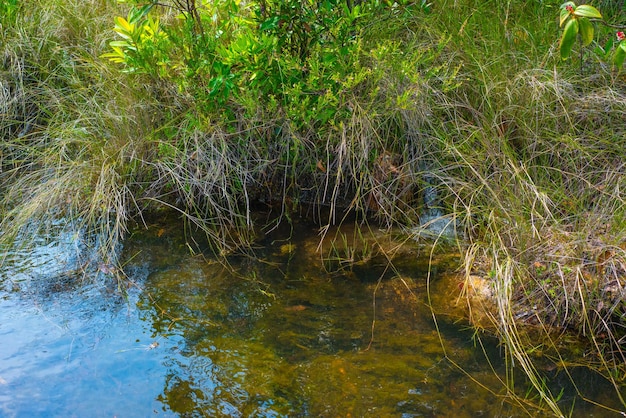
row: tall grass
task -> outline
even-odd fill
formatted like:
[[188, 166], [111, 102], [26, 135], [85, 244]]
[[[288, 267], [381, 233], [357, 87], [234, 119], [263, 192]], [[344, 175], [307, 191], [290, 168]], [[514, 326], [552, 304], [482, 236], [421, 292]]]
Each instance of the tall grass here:
[[617, 388], [624, 383], [615, 376], [623, 376], [623, 308], [621, 297], [624, 280], [623, 258], [624, 226], [623, 162], [625, 155], [622, 105], [625, 90], [619, 78], [591, 55], [585, 53], [585, 71], [581, 74], [577, 65], [560, 62], [554, 53], [553, 16], [555, 8], [541, 7], [535, 2], [510, 2], [480, 6], [448, 2], [444, 6], [467, 18], [462, 23], [441, 19], [445, 26], [457, 25], [460, 48], [467, 56], [466, 78], [477, 82], [467, 84], [446, 99], [447, 122], [433, 128], [438, 131], [444, 153], [439, 157], [442, 183], [449, 187], [451, 202], [474, 245], [469, 246], [465, 261], [467, 278], [472, 274], [483, 275], [491, 285], [495, 303], [486, 307], [494, 332], [499, 336], [513, 364], [522, 368], [545, 403], [557, 415], [562, 415], [556, 396], [548, 392], [530, 354], [538, 345], [553, 355], [558, 367], [565, 367], [567, 354], [556, 348], [553, 335], [566, 329], [582, 337], [597, 348], [589, 365], [613, 381]]
[[99, 235], [102, 255], [108, 258], [115, 254], [115, 248], [124, 234], [131, 215], [138, 207], [135, 198], [146, 169], [140, 162], [149, 158], [151, 151], [144, 138], [157, 105], [144, 90], [131, 87], [114, 71], [101, 65], [97, 57], [106, 45], [110, 23], [106, 15], [115, 12], [103, 3], [67, 2], [60, 3], [38, 2], [21, 7], [14, 25], [2, 29], [3, 63], [0, 79], [6, 100], [4, 110], [0, 113], [2, 132], [1, 154], [2, 214], [2, 238], [9, 241], [24, 226], [52, 217], [70, 217]]

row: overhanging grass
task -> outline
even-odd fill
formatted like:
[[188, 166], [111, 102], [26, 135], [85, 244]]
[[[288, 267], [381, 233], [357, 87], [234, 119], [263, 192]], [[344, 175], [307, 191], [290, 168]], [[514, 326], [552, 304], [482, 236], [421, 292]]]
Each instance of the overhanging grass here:
[[14, 27], [3, 29], [2, 55], [4, 59], [0, 80], [7, 97], [6, 107], [2, 115], [1, 176], [3, 188], [2, 203], [2, 239], [9, 240], [23, 228], [38, 219], [65, 216], [76, 220], [78, 225], [100, 235], [101, 253], [106, 260], [115, 256], [115, 248], [124, 233], [131, 214], [138, 209], [134, 199], [146, 171], [140, 162], [151, 155], [150, 144], [146, 143], [143, 130], [150, 123], [151, 113], [156, 107], [144, 90], [129, 87], [117, 73], [102, 66], [96, 57], [105, 43], [109, 24], [102, 15], [106, 9], [104, 5], [79, 2], [58, 4], [42, 2], [21, 10]]
[[[560, 413], [554, 396], [546, 392], [539, 374], [532, 365], [532, 347], [522, 335], [526, 326], [543, 333], [546, 347], [555, 348], [550, 338], [555, 329], [568, 330], [587, 337], [597, 349], [593, 367], [620, 386], [614, 376], [623, 375], [621, 339], [623, 335], [621, 291], [623, 284], [624, 200], [622, 171], [626, 148], [622, 145], [623, 131], [621, 103], [625, 95], [612, 74], [588, 56], [588, 65], [593, 66], [593, 75], [579, 74], [576, 67], [560, 62], [549, 48], [529, 48], [507, 37], [507, 16], [522, 18], [523, 8], [511, 7], [501, 10], [499, 6], [486, 10], [473, 10], [474, 29], [469, 40], [460, 32], [458, 38], [471, 66], [464, 75], [477, 82], [467, 84], [449, 98], [447, 122], [438, 127], [446, 151], [441, 155], [443, 184], [449, 185], [457, 216], [464, 220], [469, 238], [484, 252], [478, 259], [473, 250], [466, 254], [466, 274], [477, 273], [489, 279], [496, 304], [491, 306], [492, 328], [499, 336], [515, 364], [522, 365], [532, 383], [553, 412]], [[550, 16], [538, 12], [532, 34], [539, 40], [550, 33], [550, 26], [540, 22]], [[460, 5], [457, 14], [469, 16]], [[491, 13], [499, 15], [499, 19], [484, 18]], [[500, 30], [492, 26], [500, 21]]]

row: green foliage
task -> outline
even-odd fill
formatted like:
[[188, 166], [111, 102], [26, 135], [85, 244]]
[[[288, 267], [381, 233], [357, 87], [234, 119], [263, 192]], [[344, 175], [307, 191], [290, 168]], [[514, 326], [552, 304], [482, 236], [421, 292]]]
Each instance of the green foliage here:
[[[590, 19], [597, 19], [599, 22], [611, 27], [620, 27], [615, 25], [610, 25], [605, 22], [599, 10], [592, 6], [588, 5], [582, 5], [576, 6], [573, 2], [569, 1], [561, 5], [560, 12], [560, 26], [564, 27], [560, 40], [559, 48], [562, 59], [568, 59], [574, 44], [579, 34], [582, 47], [592, 43], [594, 39], [594, 28]], [[616, 46], [613, 38], [609, 38], [605, 43], [603, 47], [599, 45], [594, 48], [595, 53], [603, 62], [612, 62], [618, 70], [621, 70], [626, 59], [626, 34], [622, 31], [618, 31], [616, 34], [618, 42]]]
[[594, 49], [594, 53], [599, 57], [601, 61], [606, 62], [611, 62], [611, 56], [613, 53], [614, 42], [614, 38], [610, 37], [604, 44], [604, 46], [598, 44]]
[[626, 35], [623, 31], [618, 31], [617, 33], [618, 45], [617, 45], [613, 59], [615, 66], [620, 70], [622, 69], [626, 55]]
[[145, 73], [153, 75], [163, 75], [166, 70], [167, 55], [165, 53], [169, 47], [167, 35], [160, 28], [159, 19], [148, 15], [153, 5], [149, 4], [138, 8], [134, 7], [129, 11], [127, 18], [116, 16], [114, 31], [123, 39], [110, 42], [112, 52], [102, 54], [103, 59], [107, 57], [110, 61], [124, 65], [124, 71], [134, 73]]
[[9, 22], [13, 20], [20, 6], [19, 0], [0, 0], [0, 25], [4, 22]]
[[572, 48], [579, 34], [583, 46], [587, 46], [593, 41], [594, 33], [594, 29], [593, 25], [589, 19], [594, 18], [601, 19], [602, 15], [595, 7], [588, 5], [582, 5], [576, 6], [574, 2], [569, 1], [561, 5], [560, 10], [560, 26], [564, 28], [560, 41], [559, 48], [562, 59], [566, 59], [570, 56]]
[[620, 69], [623, 67], [623, 64], [626, 57], [626, 46], [623, 41], [621, 42], [620, 42], [615, 52], [614, 58], [614, 62], [616, 66]]
[[349, 7], [349, 3], [342, 0], [327, 0], [320, 2], [284, 0], [253, 1], [244, 3], [234, 0], [219, 0], [196, 6], [194, 1], [185, 7], [179, 2], [163, 3], [179, 13], [177, 19], [164, 21], [156, 16], [159, 12], [171, 10], [152, 7], [158, 3], [132, 7], [127, 18], [116, 17], [114, 30], [121, 39], [110, 42], [112, 51], [102, 56], [123, 66], [123, 71], [147, 74], [159, 79], [173, 82], [180, 91], [192, 97], [205, 108], [232, 115], [235, 109], [243, 109], [249, 116], [256, 116], [260, 111], [284, 115], [296, 130], [325, 124], [335, 119], [344, 110], [345, 97], [367, 79], [368, 70], [358, 62], [362, 57], [360, 33], [363, 29], [362, 22], [369, 22], [383, 14], [390, 16], [410, 15], [417, 10], [427, 11], [431, 5], [423, 1], [418, 6], [408, 2], [369, 1]]

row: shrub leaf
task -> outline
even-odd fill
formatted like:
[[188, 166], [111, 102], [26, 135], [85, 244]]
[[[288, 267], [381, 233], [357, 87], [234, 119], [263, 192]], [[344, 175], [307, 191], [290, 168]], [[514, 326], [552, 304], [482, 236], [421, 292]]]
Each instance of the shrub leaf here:
[[600, 12], [594, 7], [590, 5], [581, 5], [575, 8], [573, 14], [578, 17], [595, 18], [602, 19], [602, 16]]
[[589, 19], [585, 18], [579, 18], [579, 30], [582, 40], [584, 46], [588, 45], [593, 41], [594, 29], [593, 25]]
[[578, 19], [571, 19], [566, 25], [561, 38], [559, 47], [562, 59], [564, 60], [568, 58], [570, 54], [578, 32], [579, 26]]
[[616, 50], [614, 57], [614, 64], [617, 66], [618, 70], [621, 70], [625, 59], [626, 59], [626, 46], [624, 43], [620, 43], [620, 44]]
[[562, 27], [565, 22], [570, 16], [571, 14], [569, 10], [568, 11], [568, 6], [575, 8], [575, 4], [571, 1], [570, 1], [561, 5], [560, 16], [560, 25], [558, 26]]

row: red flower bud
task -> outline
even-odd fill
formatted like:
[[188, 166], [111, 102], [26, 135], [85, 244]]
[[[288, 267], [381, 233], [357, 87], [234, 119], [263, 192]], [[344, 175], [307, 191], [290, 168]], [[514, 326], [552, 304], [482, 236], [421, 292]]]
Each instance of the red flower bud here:
[[626, 39], [626, 34], [622, 31], [618, 31], [616, 34], [618, 41], [622, 41], [622, 40]]
[[571, 5], [567, 5], [566, 7], [565, 5], [565, 8], [568, 12], [573, 13], [574, 9], [575, 8]]

